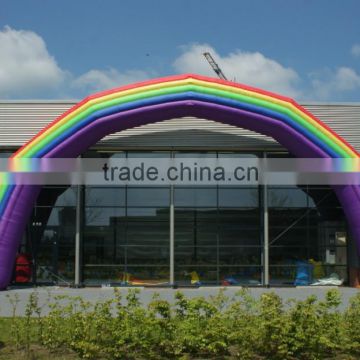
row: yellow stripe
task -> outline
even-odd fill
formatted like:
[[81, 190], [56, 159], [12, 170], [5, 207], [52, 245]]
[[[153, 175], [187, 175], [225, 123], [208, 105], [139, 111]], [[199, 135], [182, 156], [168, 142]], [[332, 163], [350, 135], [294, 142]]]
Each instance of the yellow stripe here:
[[310, 123], [353, 157], [358, 157], [358, 154], [351, 149], [343, 142], [337, 139], [333, 134], [312, 118], [288, 101], [286, 101], [253, 91], [228, 85], [225, 85], [209, 81], [205, 81], [194, 78], [185, 78], [185, 79], [170, 81], [147, 85], [127, 90], [115, 92], [98, 98], [90, 99], [84, 104], [66, 116], [43, 133], [37, 138], [30, 142], [27, 146], [20, 150], [16, 157], [20, 157], [26, 155], [26, 151], [44, 139], [50, 133], [58, 128], [77, 115], [93, 106], [109, 100], [135, 94], [139, 94], [147, 91], [152, 90], [189, 84], [199, 85], [204, 87], [213, 88], [253, 97], [276, 104], [293, 112], [300, 116], [305, 120]]

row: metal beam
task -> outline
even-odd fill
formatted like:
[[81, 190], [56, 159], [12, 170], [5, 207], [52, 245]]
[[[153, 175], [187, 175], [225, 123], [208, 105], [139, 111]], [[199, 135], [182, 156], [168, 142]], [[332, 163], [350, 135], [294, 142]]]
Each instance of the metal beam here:
[[211, 54], [208, 52], [204, 52], [203, 54], [206, 59], [214, 71], [218, 76], [220, 79], [227, 80], [226, 76], [225, 75], [219, 66], [215, 61]]

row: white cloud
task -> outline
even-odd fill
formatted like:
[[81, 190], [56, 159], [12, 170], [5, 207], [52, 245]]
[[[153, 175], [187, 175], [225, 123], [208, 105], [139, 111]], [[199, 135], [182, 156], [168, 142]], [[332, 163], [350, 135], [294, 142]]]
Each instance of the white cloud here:
[[182, 47], [183, 53], [174, 61], [173, 66], [177, 72], [188, 73], [196, 73], [211, 76], [216, 76], [204, 57], [203, 52], [208, 51], [212, 54], [215, 60], [222, 69], [227, 78], [242, 83], [293, 97], [298, 97], [301, 95], [297, 85], [299, 77], [296, 71], [282, 65], [278, 62], [265, 56], [259, 52], [248, 52], [237, 50], [225, 56], [219, 55], [215, 49], [207, 44], [195, 44]]
[[[94, 69], [78, 76], [73, 74], [60, 66], [49, 52], [44, 41], [41, 36], [32, 31], [12, 29], [6, 26], [0, 33], [0, 98], [47, 98], [72, 97], [79, 98], [87, 95], [95, 91], [99, 91], [143, 80], [152, 77], [157, 77], [156, 73], [137, 69], [120, 71], [116, 68]], [[205, 44], [194, 44], [182, 47], [182, 53], [172, 64], [175, 71], [183, 73], [197, 73], [214, 77], [214, 72], [201, 53], [205, 51], [210, 51], [229, 79], [293, 97], [311, 100], [329, 100], [346, 99], [360, 89], [360, 76], [355, 70], [348, 67], [340, 67], [334, 70], [327, 69], [311, 73], [300, 83], [301, 79], [296, 71], [258, 52], [248, 52], [237, 50], [222, 57], [212, 46]], [[360, 45], [354, 45], [351, 52], [355, 56], [360, 56]]]
[[6, 26], [0, 33], [0, 96], [8, 97], [12, 96], [16, 97], [24, 95], [32, 95], [42, 90], [53, 89], [59, 86], [65, 79], [67, 74], [58, 65], [53, 57], [49, 54], [44, 41], [41, 37], [32, 31], [16, 30]]
[[348, 93], [356, 90], [360, 90], [360, 75], [354, 70], [348, 67], [340, 67], [335, 70], [331, 70], [327, 69], [319, 72], [315, 72], [310, 75], [312, 86], [312, 93], [311, 97], [314, 99], [323, 100], [334, 99], [338, 98], [341, 94]]
[[354, 44], [351, 49], [351, 54], [355, 57], [360, 57], [360, 44]]
[[89, 91], [99, 91], [114, 88], [122, 85], [144, 80], [149, 78], [149, 74], [144, 71], [136, 70], [131, 70], [121, 73], [116, 69], [110, 68], [106, 70], [102, 70], [94, 69], [89, 71], [75, 79], [72, 84], [73, 88], [78, 88]]
[[77, 77], [70, 72], [61, 68], [57, 63], [54, 57], [49, 54], [45, 42], [42, 37], [32, 31], [22, 30], [16, 30], [7, 26], [2, 30], [0, 30], [0, 98], [16, 98], [43, 97], [47, 98], [74, 97], [84, 96], [92, 92], [103, 90], [146, 79], [151, 75], [142, 70], [130, 70], [122, 72], [112, 68], [105, 70], [93, 69]]

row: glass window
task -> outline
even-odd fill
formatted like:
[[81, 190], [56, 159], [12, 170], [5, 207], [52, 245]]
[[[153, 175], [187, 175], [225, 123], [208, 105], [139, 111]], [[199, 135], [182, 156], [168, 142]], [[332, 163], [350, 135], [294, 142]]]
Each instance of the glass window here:
[[224, 208], [229, 207], [241, 208], [239, 207], [257, 207], [259, 204], [259, 195], [257, 186], [252, 188], [219, 188], [219, 206]]
[[[239, 285], [256, 286], [261, 284], [263, 276], [263, 238], [264, 220], [260, 187], [216, 186], [174, 186], [175, 215], [175, 282], [181, 285]], [[170, 186], [87, 186], [85, 192], [83, 273], [86, 284], [104, 284], [143, 285], [169, 284], [170, 260]], [[333, 191], [327, 186], [270, 186], [268, 191], [270, 283], [274, 285], [310, 285], [331, 277], [347, 281], [347, 230], [342, 209]], [[47, 186], [40, 192], [30, 225], [30, 235], [37, 253], [37, 275], [40, 282], [72, 282], [74, 278], [74, 253], [77, 187]], [[142, 152], [136, 151], [115, 153], [94, 151], [95, 157], [160, 158], [173, 156], [186, 159], [197, 157], [212, 158], [251, 158], [259, 155], [236, 152]], [[285, 158], [289, 154], [274, 155]]]
[[195, 188], [175, 188], [174, 193], [174, 203], [176, 207], [217, 207], [217, 191], [216, 187], [201, 188], [197, 187]]
[[101, 208], [103, 207], [86, 207], [85, 210], [85, 226], [111, 226], [116, 223], [125, 221], [125, 208], [107, 207]]
[[158, 187], [154, 188], [148, 187], [149, 188], [133, 187], [129, 187], [127, 190], [127, 205], [131, 207], [137, 207], [135, 206], [144, 207], [149, 207], [162, 206], [164, 207], [169, 206], [170, 196], [170, 191], [169, 187], [159, 188]]
[[85, 202], [86, 206], [102, 207], [109, 206], [113, 206], [111, 207], [117, 206], [121, 207], [125, 206], [125, 187], [86, 187], [85, 194]]
[[220, 265], [256, 265], [261, 266], [261, 248], [256, 246], [250, 246], [246, 247], [242, 246], [220, 246], [219, 249], [219, 261]]
[[70, 206], [76, 206], [77, 191], [77, 187], [71, 187], [49, 186], [44, 186], [41, 190], [36, 203], [37, 206], [57, 206], [61, 207]]
[[309, 206], [307, 202], [308, 198], [307, 194], [301, 189], [297, 188], [268, 188], [268, 206], [270, 207], [301, 208]]
[[169, 221], [169, 210], [170, 209], [161, 207], [162, 208], [154, 208], [148, 207], [144, 208], [138, 207], [128, 207], [126, 216], [127, 214], [128, 221], [148, 222], [149, 221], [165, 221], [165, 222]]
[[129, 246], [132, 245], [142, 246], [148, 249], [148, 250], [152, 247], [161, 245], [162, 246], [168, 246], [169, 242], [169, 225], [165, 222], [133, 222], [129, 221], [127, 224], [127, 243]]
[[[302, 285], [321, 284], [321, 280], [330, 282], [330, 277], [340, 279], [340, 283], [347, 281], [347, 273], [342, 268], [346, 262], [346, 232], [344, 224], [344, 215], [334, 193], [328, 186], [308, 186], [295, 188], [279, 187], [269, 188], [269, 202], [271, 206], [269, 210], [270, 266], [270, 284], [281, 284]], [[332, 274], [329, 269], [333, 269]]]

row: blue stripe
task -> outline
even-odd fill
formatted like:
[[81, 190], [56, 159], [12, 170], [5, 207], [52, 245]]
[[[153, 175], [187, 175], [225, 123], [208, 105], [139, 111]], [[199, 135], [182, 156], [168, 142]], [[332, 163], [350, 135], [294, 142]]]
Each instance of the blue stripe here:
[[0, 217], [2, 216], [6, 208], [6, 206], [10, 197], [10, 196], [15, 188], [16, 185], [7, 185], [7, 188], [1, 202], [0, 203]]
[[153, 105], [191, 99], [214, 103], [241, 109], [267, 116], [281, 121], [291, 126], [318, 146], [327, 153], [333, 157], [339, 157], [341, 156], [315, 135], [301, 125], [295, 122], [290, 116], [265, 108], [231, 99], [211, 95], [203, 94], [196, 92], [185, 92], [183, 93], [159, 96], [132, 102], [126, 104], [116, 105], [102, 110], [96, 111], [73, 126], [65, 131], [55, 139], [34, 154], [34, 157], [42, 157], [56, 146], [88, 124], [103, 117], [130, 110]]
[[[118, 113], [147, 106], [184, 100], [198, 100], [240, 109], [259, 114], [282, 121], [299, 132], [320, 148], [333, 157], [342, 157], [324, 142], [301, 125], [295, 122], [290, 116], [262, 107], [232, 99], [191, 91], [186, 92], [164, 95], [113, 106], [102, 110], [96, 111], [73, 126], [62, 133], [62, 134], [38, 151], [33, 157], [41, 158], [56, 146], [61, 143], [86, 125], [101, 118]], [[2, 215], [9, 198], [15, 186], [10, 184], [0, 204], [0, 216]]]

